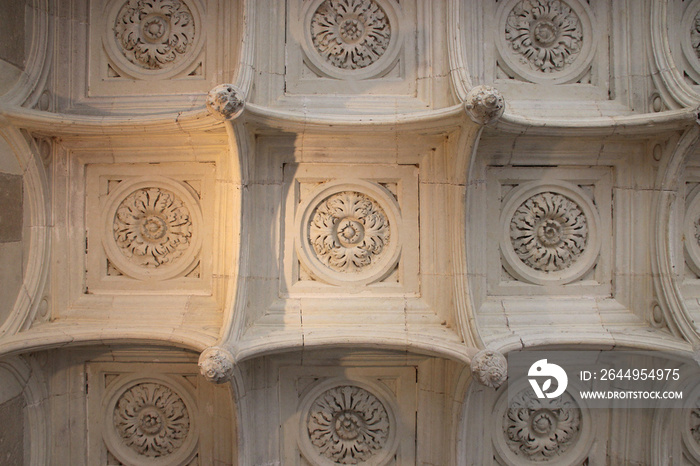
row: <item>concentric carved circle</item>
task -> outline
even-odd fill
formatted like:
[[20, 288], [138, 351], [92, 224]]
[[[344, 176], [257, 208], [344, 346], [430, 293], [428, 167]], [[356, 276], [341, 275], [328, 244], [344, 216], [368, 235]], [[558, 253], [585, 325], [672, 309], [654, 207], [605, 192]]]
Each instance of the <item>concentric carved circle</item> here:
[[309, 228], [309, 240], [318, 258], [331, 270], [354, 273], [381, 261], [386, 247], [391, 240], [391, 226], [386, 214], [374, 199], [357, 191], [345, 191], [331, 195], [314, 208]]
[[397, 445], [397, 429], [393, 406], [379, 387], [355, 381], [333, 380], [318, 386], [305, 397], [301, 410], [300, 447], [309, 460], [321, 465], [349, 464], [378, 465], [385, 464], [393, 454]]
[[691, 396], [686, 404], [682, 418], [683, 419], [682, 436], [684, 442], [690, 454], [698, 461], [700, 461], [700, 398], [697, 397], [697, 389], [692, 392]]
[[692, 27], [690, 33], [691, 45], [695, 53], [694, 54], [696, 59], [700, 60], [700, 11], [695, 14], [693, 18]]
[[344, 183], [332, 182], [326, 183], [313, 192], [303, 204], [297, 215], [297, 249], [303, 265], [317, 278], [332, 284], [365, 284], [380, 280], [390, 273], [398, 259], [400, 248], [400, 217], [397, 203], [390, 192], [379, 185], [358, 180]]
[[177, 464], [193, 456], [197, 437], [192, 400], [183, 388], [169, 380], [154, 378], [140, 378], [132, 376], [125, 378], [105, 394], [104, 417], [106, 424], [104, 438], [111, 453], [124, 464], [144, 464], [163, 465]]
[[499, 12], [502, 36], [496, 41], [505, 67], [528, 81], [544, 83], [557, 83], [575, 81], [588, 67], [592, 58], [595, 39], [592, 32], [592, 16], [587, 4], [575, 0], [511, 0], [502, 5]]
[[517, 278], [535, 284], [563, 284], [577, 279], [589, 271], [596, 261], [600, 250], [600, 239], [598, 235], [598, 213], [588, 196], [577, 187], [567, 183], [543, 183], [535, 182], [526, 184], [516, 189], [509, 198], [502, 211], [501, 222], [503, 229], [501, 240], [501, 249], [505, 267]]
[[691, 269], [700, 277], [700, 189], [695, 189], [687, 196], [691, 199], [686, 208], [684, 229], [683, 233], [684, 237], [685, 252], [686, 262]]
[[517, 208], [511, 220], [510, 229], [511, 240], [515, 250], [521, 260], [531, 268], [545, 272], [556, 272], [570, 267], [586, 249], [588, 238], [588, 221], [577, 204], [565, 196], [552, 192], [543, 192], [530, 197]]
[[105, 232], [103, 241], [108, 258], [123, 274], [139, 279], [163, 279], [175, 277], [186, 272], [195, 266], [201, 243], [199, 231], [201, 223], [201, 214], [199, 205], [193, 193], [181, 183], [162, 177], [147, 179], [141, 178], [132, 182], [124, 181], [110, 194], [105, 213]]
[[562, 456], [577, 442], [581, 429], [581, 411], [572, 397], [567, 393], [556, 399], [538, 399], [531, 390], [526, 390], [519, 393], [512, 401], [503, 418], [503, 431], [506, 437], [506, 443], [512, 452], [531, 461], [543, 461]]
[[398, 5], [392, 0], [316, 0], [307, 4], [305, 18], [306, 43], [304, 45], [307, 57], [318, 71], [333, 77], [344, 79], [361, 79], [375, 76], [387, 70], [393, 64], [400, 47]]
[[196, 2], [189, 0], [113, 0], [108, 15], [104, 39], [107, 52], [117, 67], [139, 78], [157, 77], [161, 78], [181, 72], [185, 67], [190, 66], [194, 57], [201, 48], [202, 25]]
[[313, 42], [317, 52], [334, 66], [341, 69], [360, 69], [371, 65], [385, 53], [391, 40], [391, 26], [385, 12], [375, 0], [325, 0], [315, 11], [311, 20], [311, 33]]
[[511, 389], [511, 397], [509, 401], [507, 391], [503, 392], [495, 408], [495, 444], [499, 453], [509, 464], [534, 463], [550, 463], [559, 465], [580, 464], [590, 451], [590, 444], [593, 440], [591, 416], [583, 401], [566, 392], [559, 397], [551, 399], [539, 399], [530, 387], [521, 382]]
[[680, 33], [681, 47], [687, 63], [691, 68], [689, 71], [696, 80], [700, 73], [700, 1], [696, 0], [688, 5], [683, 13], [683, 19], [680, 26], [681, 34]]

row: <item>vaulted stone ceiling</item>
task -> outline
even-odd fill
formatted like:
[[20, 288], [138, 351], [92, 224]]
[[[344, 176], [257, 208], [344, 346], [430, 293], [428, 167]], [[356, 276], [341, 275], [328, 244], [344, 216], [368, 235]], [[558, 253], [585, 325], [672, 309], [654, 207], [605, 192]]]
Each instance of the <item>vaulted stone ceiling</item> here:
[[700, 464], [698, 392], [680, 409], [592, 409], [570, 389], [558, 403], [537, 400], [525, 389], [508, 398], [507, 363], [507, 355], [530, 349], [651, 350], [692, 358], [700, 341], [700, 161], [697, 105], [700, 99], [700, 0], [5, 0], [0, 7], [0, 441], [0, 457], [12, 464], [132, 465], [409, 464]]

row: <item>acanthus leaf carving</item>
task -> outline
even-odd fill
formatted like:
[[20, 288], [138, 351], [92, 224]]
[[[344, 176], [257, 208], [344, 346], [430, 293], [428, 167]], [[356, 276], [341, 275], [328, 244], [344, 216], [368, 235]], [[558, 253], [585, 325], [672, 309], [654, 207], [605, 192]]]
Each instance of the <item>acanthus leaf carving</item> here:
[[700, 448], [700, 407], [696, 406], [689, 411], [688, 418], [689, 422], [688, 424], [688, 428], [693, 439]]
[[114, 428], [125, 445], [139, 455], [154, 458], [161, 458], [173, 454], [183, 445], [190, 431], [190, 414], [182, 398], [170, 388], [162, 384], [151, 382], [134, 384], [123, 392], [117, 401], [114, 410]]
[[308, 240], [320, 261], [331, 270], [346, 273], [353, 273], [369, 267], [379, 260], [386, 246], [391, 241], [391, 227], [388, 217], [380, 205], [373, 199], [362, 193], [351, 191], [344, 191], [332, 195], [325, 199], [317, 206], [310, 219]]
[[582, 50], [585, 38], [580, 18], [572, 8], [561, 0], [521, 0], [508, 13], [505, 26], [505, 36], [513, 53], [520, 57], [522, 63], [529, 65], [534, 71], [546, 74], [563, 70], [576, 60]]
[[552, 399], [538, 399], [532, 390], [528, 388], [518, 393], [511, 401], [504, 414], [503, 421], [503, 434], [509, 448], [516, 456], [521, 457], [533, 462], [545, 462], [562, 456], [577, 443], [582, 429], [582, 416], [581, 409], [571, 395], [565, 393], [560, 397]]
[[120, 203], [115, 212], [113, 224], [113, 234], [116, 245], [123, 255], [136, 265], [146, 268], [154, 268], [177, 261], [191, 245], [192, 231], [192, 219], [188, 209], [182, 200], [171, 191], [156, 187], [148, 187], [134, 190]]
[[318, 455], [337, 464], [361, 464], [371, 459], [386, 447], [390, 436], [391, 425], [387, 409], [377, 397], [363, 388], [352, 385], [341, 385], [329, 389], [320, 394], [312, 403], [307, 415], [307, 434]]
[[588, 221], [581, 209], [573, 200], [554, 192], [542, 192], [530, 197], [517, 208], [510, 222], [510, 235], [513, 248], [522, 262], [533, 269], [544, 272], [554, 272], [566, 269], [579, 259], [586, 249], [588, 238]]
[[691, 39], [691, 45], [695, 52], [696, 58], [700, 61], [700, 10], [695, 15], [690, 33]]
[[124, 57], [133, 64], [147, 70], [158, 70], [170, 66], [187, 53], [192, 46], [195, 36], [198, 32], [192, 12], [186, 3], [181, 0], [128, 0], [121, 7], [114, 22], [114, 37]]
[[318, 7], [311, 17], [310, 32], [313, 44], [318, 54], [330, 63], [334, 67], [345, 70], [355, 70], [365, 68], [371, 65], [384, 55], [387, 50], [392, 39], [392, 26], [386, 11], [374, 0], [325, 0]]

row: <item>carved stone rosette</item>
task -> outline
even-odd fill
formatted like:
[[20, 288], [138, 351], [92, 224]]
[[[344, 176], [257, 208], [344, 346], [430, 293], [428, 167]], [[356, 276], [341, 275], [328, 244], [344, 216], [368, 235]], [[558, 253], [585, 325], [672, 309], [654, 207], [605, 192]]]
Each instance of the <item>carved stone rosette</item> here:
[[700, 398], [691, 398], [684, 410], [682, 434], [683, 441], [689, 453], [696, 461], [700, 461]]
[[543, 462], [559, 459], [563, 456], [576, 444], [579, 439], [582, 427], [582, 413], [576, 401], [567, 392], [557, 399], [538, 399], [530, 389], [525, 389], [515, 396], [506, 410], [502, 420], [502, 431], [507, 445], [511, 452], [516, 456], [532, 462]]
[[688, 427], [690, 435], [695, 443], [700, 447], [700, 407], [696, 407], [688, 410]]
[[207, 110], [216, 118], [222, 120], [227, 120], [234, 119], [240, 115], [243, 111], [245, 106], [242, 91], [231, 84], [221, 84], [212, 89], [208, 94], [206, 102]]
[[507, 379], [507, 360], [502, 354], [493, 350], [485, 349], [478, 352], [471, 360], [471, 372], [475, 379], [481, 384], [488, 387], [496, 389], [500, 387]]
[[146, 378], [129, 376], [114, 384], [106, 395], [104, 418], [108, 426], [104, 434], [104, 440], [110, 452], [124, 464], [151, 464], [159, 466], [181, 463], [191, 458], [195, 453], [197, 432], [193, 400], [182, 387], [170, 380], [150, 377]]
[[686, 263], [695, 274], [700, 277], [700, 189], [694, 189], [689, 196], [690, 200], [687, 204], [685, 215], [685, 219], [683, 232]]
[[322, 185], [309, 195], [298, 212], [296, 221], [298, 234], [297, 249], [301, 263], [317, 279], [336, 285], [361, 285], [380, 280], [393, 270], [399, 257], [400, 247], [400, 220], [399, 208], [393, 195], [381, 185], [358, 180], [347, 182], [329, 182]]
[[182, 275], [195, 267], [201, 244], [200, 227], [202, 223], [200, 207], [195, 193], [182, 183], [163, 177], [154, 177], [121, 182], [109, 195], [104, 215], [105, 232], [103, 238], [103, 244], [109, 261], [124, 275], [143, 280], [162, 280]]
[[589, 197], [579, 188], [569, 183], [559, 182], [542, 183], [534, 182], [522, 185], [509, 194], [501, 214], [502, 233], [501, 240], [501, 251], [504, 266], [513, 276], [524, 281], [535, 284], [563, 284], [572, 282], [587, 273], [593, 266], [598, 258], [601, 242], [598, 232], [600, 222], [597, 210]]
[[592, 15], [586, 3], [575, 0], [511, 0], [504, 3], [499, 10], [499, 31], [503, 31], [501, 36], [497, 38], [497, 46], [505, 67], [512, 73], [527, 81], [552, 84], [575, 81], [590, 65], [594, 49], [595, 38], [593, 32]]
[[162, 78], [177, 74], [190, 65], [201, 48], [203, 30], [199, 12], [196, 3], [188, 0], [113, 0], [110, 4], [104, 39], [105, 48], [114, 66], [133, 77], [147, 79], [155, 77]]
[[305, 7], [305, 22], [306, 40], [303, 46], [307, 56], [316, 69], [324, 74], [341, 79], [362, 79], [378, 75], [387, 70], [393, 64], [400, 47], [399, 22], [400, 7], [392, 0], [314, 0]]
[[693, 79], [697, 82], [700, 76], [700, 1], [696, 0], [684, 7], [683, 18], [680, 28], [680, 37], [681, 47], [685, 60], [689, 67], [688, 71]]
[[396, 419], [393, 406], [379, 387], [360, 382], [333, 380], [318, 386], [307, 395], [302, 403], [300, 434], [300, 446], [304, 454], [312, 463], [326, 466], [340, 464], [382, 465], [391, 457], [397, 448]]
[[495, 122], [503, 115], [505, 108], [505, 100], [498, 90], [492, 87], [483, 85], [472, 88], [469, 92], [465, 101], [465, 109], [472, 120], [479, 125], [486, 125]]
[[225, 383], [231, 380], [233, 375], [234, 363], [234, 359], [231, 353], [226, 349], [219, 347], [210, 347], [203, 351], [200, 356], [198, 365], [202, 376], [210, 382], [218, 384]]

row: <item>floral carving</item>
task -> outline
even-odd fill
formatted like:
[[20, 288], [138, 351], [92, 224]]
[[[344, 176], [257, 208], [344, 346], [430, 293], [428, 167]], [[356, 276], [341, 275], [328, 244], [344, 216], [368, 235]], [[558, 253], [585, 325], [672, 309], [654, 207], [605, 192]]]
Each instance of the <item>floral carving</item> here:
[[366, 390], [357, 386], [346, 385], [335, 387], [325, 391], [314, 400], [309, 410], [307, 420], [307, 428], [309, 439], [319, 455], [339, 464], [359, 464], [367, 461], [384, 448], [387, 443], [391, 426], [387, 410], [378, 398]]
[[117, 15], [114, 25], [114, 32], [115, 38], [124, 56], [132, 63], [148, 70], [159, 70], [175, 62], [180, 58], [191, 48], [193, 44], [197, 26], [194, 21], [192, 12], [182, 0], [128, 0], [123, 5]]
[[245, 105], [245, 102], [241, 91], [231, 84], [222, 84], [212, 89], [208, 94], [206, 104], [209, 111], [215, 118], [223, 120], [228, 119], [233, 119], [241, 113]]
[[700, 407], [696, 406], [690, 410], [689, 415], [689, 427], [690, 433], [694, 441], [700, 446]]
[[181, 397], [165, 385], [150, 382], [136, 384], [124, 392], [118, 400], [114, 409], [114, 426], [124, 444], [140, 455], [151, 457], [162, 457], [170, 455], [182, 446], [188, 435], [190, 428], [190, 416], [187, 408]]
[[317, 256], [325, 266], [335, 271], [350, 273], [357, 272], [378, 261], [390, 239], [390, 225], [387, 215], [375, 200], [362, 193], [351, 191], [344, 191], [330, 196], [322, 201], [315, 209], [311, 216], [309, 228], [309, 241]]
[[513, 52], [521, 57], [522, 62], [529, 65], [535, 71], [545, 73], [561, 71], [576, 60], [582, 49], [584, 37], [582, 24], [579, 17], [566, 3], [559, 0], [522, 0], [515, 5], [507, 16], [505, 27], [505, 37]]
[[229, 351], [220, 347], [211, 347], [203, 351], [199, 359], [199, 366], [201, 374], [210, 382], [218, 384], [225, 383], [233, 377], [234, 361], [233, 357]]
[[508, 446], [516, 455], [524, 457], [531, 461], [540, 462], [547, 461], [563, 454], [578, 440], [581, 429], [581, 410], [571, 396], [567, 392], [557, 399], [538, 399], [531, 390], [527, 389], [522, 391], [515, 396], [504, 414], [503, 423], [504, 432]]
[[388, 49], [391, 39], [391, 26], [387, 14], [375, 0], [327, 0], [320, 4], [311, 19], [310, 31], [313, 43], [318, 53], [335, 67], [345, 70], [354, 70], [364, 68], [376, 62]]
[[121, 252], [132, 261], [142, 267], [155, 268], [165, 264], [169, 264], [178, 259], [190, 247], [192, 235], [192, 220], [188, 209], [180, 198], [170, 191], [155, 187], [148, 187], [133, 191], [118, 206], [114, 217], [113, 232], [116, 244]]
[[695, 50], [696, 57], [700, 60], [700, 11], [698, 11], [695, 16], [693, 22], [693, 26], [690, 31], [692, 48]]
[[517, 208], [510, 222], [510, 236], [514, 250], [521, 261], [533, 269], [545, 272], [556, 272], [568, 268], [582, 255], [586, 247], [588, 238], [588, 222], [580, 207], [574, 201], [560, 194], [549, 192], [543, 192], [530, 197]]
[[483, 385], [492, 388], [498, 388], [507, 380], [507, 362], [504, 356], [498, 352], [486, 349], [480, 351], [472, 358], [471, 365], [471, 371], [476, 380]]
[[477, 86], [471, 89], [465, 101], [465, 107], [472, 121], [480, 125], [484, 125], [489, 124], [499, 119], [505, 111], [505, 101], [499, 91], [492, 87], [483, 85]]

